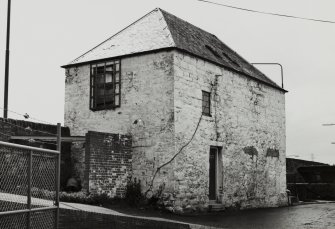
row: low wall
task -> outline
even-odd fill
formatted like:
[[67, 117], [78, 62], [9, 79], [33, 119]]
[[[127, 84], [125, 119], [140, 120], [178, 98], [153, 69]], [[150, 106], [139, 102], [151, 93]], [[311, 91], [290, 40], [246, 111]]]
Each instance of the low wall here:
[[304, 183], [300, 183], [296, 184], [292, 183], [287, 183], [287, 187], [290, 191], [292, 196], [296, 196], [299, 200], [303, 201], [318, 200], [335, 200], [335, 184], [333, 183], [310, 183], [312, 184]]

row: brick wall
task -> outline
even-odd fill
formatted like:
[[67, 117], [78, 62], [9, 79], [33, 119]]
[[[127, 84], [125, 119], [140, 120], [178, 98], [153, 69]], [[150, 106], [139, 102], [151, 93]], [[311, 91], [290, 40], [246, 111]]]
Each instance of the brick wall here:
[[112, 197], [120, 197], [124, 195], [127, 182], [131, 175], [132, 168], [131, 141], [131, 137], [126, 135], [113, 134], [89, 131], [86, 135], [85, 170], [85, 178], [84, 187], [92, 193], [105, 193]]

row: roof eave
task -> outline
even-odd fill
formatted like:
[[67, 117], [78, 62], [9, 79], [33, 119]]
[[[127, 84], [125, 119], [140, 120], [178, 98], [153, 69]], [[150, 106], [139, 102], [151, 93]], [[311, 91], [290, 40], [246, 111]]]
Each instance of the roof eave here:
[[126, 54], [112, 57], [103, 58], [87, 61], [70, 64], [59, 66], [62, 68], [78, 67], [79, 66], [90, 64], [98, 62], [111, 60], [113, 59], [129, 57], [133, 56], [142, 55], [153, 53], [156, 53], [162, 51], [170, 51], [176, 49], [175, 47], [164, 47], [166, 48], [162, 48], [145, 51], [133, 53]]
[[217, 62], [201, 56], [199, 56], [186, 50], [176, 47], [175, 49], [179, 50], [180, 51], [184, 52], [190, 55], [194, 56], [198, 58], [209, 62], [213, 64], [217, 65], [226, 69], [234, 72], [237, 73], [241, 74], [258, 82], [262, 83], [275, 89], [277, 89], [285, 93], [289, 92], [288, 91], [281, 87], [277, 85], [274, 85], [272, 84], [257, 78], [253, 76], [237, 70], [221, 63]]
[[241, 74], [256, 81], [264, 84], [273, 88], [281, 91], [285, 93], [289, 92], [288, 91], [280, 87], [254, 77], [243, 72], [230, 67], [225, 65], [201, 56], [199, 56], [184, 49], [182, 49], [178, 47], [164, 47], [166, 48], [162, 48], [151, 50], [146, 51], [127, 54], [113, 57], [104, 58], [88, 61], [77, 63], [64, 65], [60, 68], [65, 68], [76, 67], [94, 63], [111, 60], [113, 59], [129, 57], [134, 56], [142, 55], [164, 51], [178, 50], [179, 51], [184, 52], [190, 55], [209, 62], [224, 68], [228, 70], [236, 73]]

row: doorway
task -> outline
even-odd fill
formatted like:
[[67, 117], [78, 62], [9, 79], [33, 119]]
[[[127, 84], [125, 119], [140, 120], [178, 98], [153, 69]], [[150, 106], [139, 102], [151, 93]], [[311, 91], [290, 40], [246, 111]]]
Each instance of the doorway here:
[[210, 147], [209, 162], [209, 200], [216, 200], [217, 184], [217, 168], [218, 152], [218, 148], [216, 147]]

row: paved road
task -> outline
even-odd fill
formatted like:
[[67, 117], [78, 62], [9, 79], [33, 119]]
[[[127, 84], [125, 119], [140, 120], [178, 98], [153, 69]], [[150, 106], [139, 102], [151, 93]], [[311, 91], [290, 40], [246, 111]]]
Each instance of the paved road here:
[[249, 210], [238, 212], [232, 212], [228, 213], [226, 212], [218, 214], [203, 216], [192, 217], [180, 219], [175, 219], [187, 222], [191, 222], [197, 224], [209, 225], [222, 228], [241, 229], [303, 229], [335, 229], [335, 203], [327, 203], [323, 204], [311, 204], [280, 208]]

